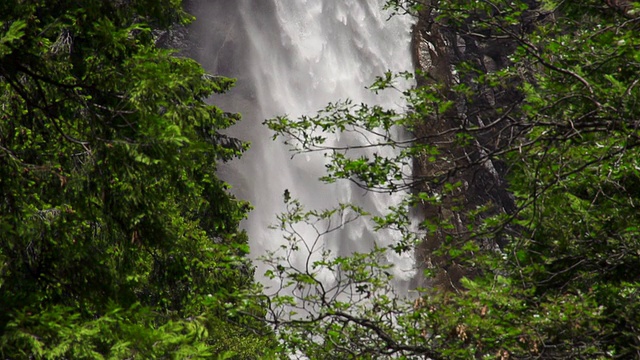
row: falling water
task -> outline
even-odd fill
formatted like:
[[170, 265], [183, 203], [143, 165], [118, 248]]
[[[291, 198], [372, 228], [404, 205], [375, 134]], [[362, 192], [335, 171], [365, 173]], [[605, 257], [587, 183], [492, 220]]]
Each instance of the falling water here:
[[[254, 257], [282, 244], [281, 234], [268, 230], [268, 225], [275, 223], [275, 215], [285, 210], [282, 195], [286, 188], [308, 208], [319, 209], [332, 207], [339, 202], [353, 202], [371, 211], [381, 211], [399, 200], [397, 196], [368, 193], [349, 182], [327, 185], [316, 180], [324, 174], [324, 157], [312, 155], [301, 155], [291, 159], [291, 153], [282, 143], [272, 141], [270, 131], [261, 124], [264, 119], [286, 114], [293, 118], [303, 115], [313, 115], [328, 103], [347, 98], [360, 102], [397, 108], [402, 106], [399, 92], [376, 96], [365, 88], [386, 71], [406, 71], [412, 68], [409, 46], [411, 19], [397, 17], [388, 21], [389, 14], [382, 11], [383, 0], [216, 0], [197, 2], [192, 10], [197, 19], [194, 29], [199, 47], [198, 59], [209, 72], [237, 78], [237, 87], [228, 94], [212, 100], [223, 109], [241, 113], [244, 119], [231, 130], [231, 135], [251, 142], [251, 149], [240, 159], [222, 168], [221, 176], [231, 183], [235, 194], [250, 201], [255, 209], [243, 226], [248, 232]], [[363, 224], [350, 227], [337, 235], [339, 239], [325, 239], [327, 247], [337, 254], [345, 255], [355, 251], [367, 251], [375, 240], [380, 246], [393, 242], [389, 235], [374, 234]], [[407, 280], [411, 275], [411, 256], [388, 259], [397, 265], [396, 278]], [[333, 140], [337, 145], [357, 141], [336, 136]], [[262, 274], [260, 266], [256, 274]]]

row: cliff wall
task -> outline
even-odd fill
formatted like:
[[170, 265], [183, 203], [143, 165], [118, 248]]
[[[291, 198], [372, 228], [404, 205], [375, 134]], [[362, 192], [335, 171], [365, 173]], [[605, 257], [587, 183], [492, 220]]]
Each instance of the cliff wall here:
[[[418, 86], [428, 87], [444, 101], [452, 101], [454, 105], [442, 113], [435, 112], [425, 117], [421, 124], [416, 125], [416, 137], [427, 144], [436, 144], [439, 153], [435, 162], [431, 156], [417, 156], [414, 160], [415, 191], [443, 197], [439, 203], [423, 203], [419, 210], [428, 222], [441, 225], [427, 235], [416, 251], [417, 263], [427, 269], [435, 270], [438, 275], [434, 280], [418, 280], [418, 286], [431, 287], [435, 286], [447, 290], [459, 290], [461, 277], [472, 275], [476, 270], [465, 261], [435, 251], [445, 244], [453, 248], [461, 247], [472, 238], [484, 250], [504, 247], [509, 229], [498, 235], [479, 236], [473, 233], [475, 227], [482, 219], [498, 214], [509, 214], [515, 210], [514, 200], [508, 190], [506, 165], [498, 159], [499, 150], [510, 142], [517, 140], [517, 130], [510, 123], [511, 110], [516, 109], [522, 98], [517, 89], [517, 84], [507, 87], [491, 86], [483, 81], [483, 76], [512, 65], [508, 57], [517, 48], [514, 40], [494, 35], [490, 31], [476, 32], [471, 25], [485, 15], [471, 15], [463, 23], [449, 24], [446, 18], [441, 18], [434, 0], [419, 13], [419, 19], [414, 28], [412, 47], [415, 66], [418, 76]], [[527, 31], [528, 22], [524, 20], [517, 31]], [[454, 188], [446, 187], [444, 183], [457, 184]], [[453, 90], [464, 84], [465, 91]], [[523, 16], [530, 18], [535, 14], [531, 11]], [[463, 73], [456, 70], [465, 64]]]

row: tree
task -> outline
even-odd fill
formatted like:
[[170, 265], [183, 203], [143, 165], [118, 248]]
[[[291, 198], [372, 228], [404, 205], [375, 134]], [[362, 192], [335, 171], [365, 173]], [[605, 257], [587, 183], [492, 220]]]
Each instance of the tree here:
[[227, 193], [228, 186], [215, 176], [216, 163], [240, 155], [246, 146], [217, 134], [240, 118], [203, 101], [232, 87], [233, 80], [206, 74], [197, 63], [156, 45], [155, 31], [190, 22], [179, 1], [3, 1], [0, 5], [0, 284], [0, 353], [3, 358], [123, 358], [236, 356], [254, 359], [266, 351], [268, 336], [259, 333], [266, 329], [250, 318], [239, 315], [236, 309], [250, 306], [239, 294], [253, 288], [251, 268], [245, 256], [248, 251], [247, 240], [237, 223], [246, 216], [248, 205]]
[[[280, 253], [267, 257], [273, 268], [267, 274], [282, 281], [270, 305], [271, 318], [285, 344], [284, 351], [303, 353], [311, 358], [417, 358], [450, 359], [489, 358], [583, 359], [628, 358], [640, 356], [638, 337], [639, 249], [636, 208], [638, 201], [638, 65], [638, 3], [625, 1], [448, 1], [391, 1], [386, 5], [398, 12], [418, 16], [414, 41], [417, 87], [405, 92], [406, 113], [346, 101], [329, 105], [322, 113], [296, 121], [283, 117], [267, 121], [267, 125], [301, 152], [322, 151], [332, 160], [325, 181], [348, 180], [373, 191], [411, 191], [405, 203], [376, 218], [346, 203], [325, 211], [307, 211], [297, 201], [288, 199], [289, 210], [278, 219], [290, 245]], [[397, 245], [347, 257], [336, 257], [320, 247], [306, 247], [302, 244], [318, 244], [317, 239], [301, 239], [298, 227], [310, 224], [319, 238], [352, 221], [373, 221], [375, 226], [400, 232]], [[420, 295], [409, 300], [394, 293], [384, 255], [388, 251], [402, 252], [415, 248], [429, 288], [419, 289]], [[366, 133], [372, 148], [395, 148], [394, 156], [363, 156], [351, 147], [325, 148], [323, 131]], [[417, 207], [424, 218], [420, 233], [410, 227], [409, 209]], [[371, 88], [376, 91], [392, 88], [395, 74], [385, 74]], [[394, 137], [393, 127], [404, 127], [414, 135], [410, 141]], [[289, 260], [296, 253], [309, 259], [301, 266]], [[324, 281], [327, 271], [336, 274], [332, 281]], [[407, 164], [413, 164], [412, 174], [405, 172]]]

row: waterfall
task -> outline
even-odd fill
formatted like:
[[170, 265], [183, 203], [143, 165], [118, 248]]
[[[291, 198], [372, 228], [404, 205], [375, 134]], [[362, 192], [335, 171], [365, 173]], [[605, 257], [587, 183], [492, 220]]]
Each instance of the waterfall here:
[[[293, 119], [301, 115], [313, 115], [328, 103], [348, 98], [354, 101], [393, 107], [402, 107], [401, 93], [391, 92], [376, 96], [365, 88], [386, 71], [406, 71], [412, 69], [410, 50], [410, 17], [395, 17], [388, 21], [389, 14], [382, 11], [383, 0], [216, 0], [195, 3], [191, 12], [198, 18], [193, 28], [199, 48], [197, 58], [210, 73], [238, 78], [237, 88], [212, 100], [223, 109], [241, 113], [244, 118], [229, 134], [251, 143], [251, 149], [240, 159], [223, 166], [220, 175], [233, 186], [233, 192], [240, 198], [249, 200], [255, 208], [243, 225], [248, 232], [253, 258], [282, 244], [279, 233], [266, 229], [284, 209], [283, 192], [287, 189], [308, 208], [318, 209], [331, 207], [340, 202], [353, 202], [371, 211], [382, 211], [399, 199], [399, 195], [369, 193], [346, 181], [329, 185], [320, 183], [317, 179], [324, 174], [324, 158], [318, 154], [292, 156], [286, 146], [272, 140], [270, 131], [261, 124], [264, 119], [286, 114]], [[375, 234], [366, 225], [355, 225], [335, 235], [340, 239], [326, 239], [326, 246], [335, 253], [345, 255], [354, 251], [367, 252], [376, 236], [378, 245], [387, 245], [394, 240]], [[396, 277], [401, 280], [409, 280], [413, 258], [390, 255], [389, 261], [396, 264]], [[338, 144], [353, 140], [336, 137], [331, 140]], [[258, 266], [256, 275], [259, 280], [263, 270]]]

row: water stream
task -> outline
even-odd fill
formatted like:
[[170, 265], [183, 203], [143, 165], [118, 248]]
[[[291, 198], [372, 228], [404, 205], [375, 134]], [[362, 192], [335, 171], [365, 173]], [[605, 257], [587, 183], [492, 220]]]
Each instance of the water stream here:
[[[282, 195], [286, 188], [308, 208], [328, 208], [340, 202], [353, 202], [371, 211], [381, 211], [399, 200], [399, 196], [368, 193], [347, 181], [329, 185], [320, 183], [317, 179], [324, 174], [324, 158], [318, 154], [297, 156], [291, 160], [291, 152], [279, 141], [273, 141], [271, 132], [261, 124], [264, 119], [286, 114], [293, 118], [304, 114], [313, 115], [329, 102], [349, 98], [355, 101], [394, 107], [402, 106], [399, 92], [389, 92], [377, 97], [365, 88], [387, 70], [400, 71], [412, 69], [410, 50], [410, 18], [394, 18], [388, 21], [389, 14], [382, 11], [382, 0], [212, 0], [197, 2], [192, 10], [197, 19], [193, 29], [198, 44], [197, 58], [210, 73], [238, 78], [237, 88], [212, 100], [223, 109], [241, 113], [244, 118], [229, 134], [252, 143], [251, 149], [240, 159], [223, 166], [219, 175], [232, 184], [236, 195], [251, 202], [255, 209], [243, 225], [250, 237], [253, 258], [278, 247], [282, 243], [281, 234], [266, 228], [284, 208]], [[336, 254], [345, 255], [355, 251], [367, 251], [375, 240], [380, 246], [394, 242], [383, 234], [373, 234], [370, 228], [362, 224], [353, 226], [326, 239], [324, 245]], [[402, 282], [412, 277], [412, 259], [410, 255], [399, 257], [390, 255], [389, 261], [397, 265], [396, 276]], [[338, 144], [355, 140], [336, 137], [331, 140]], [[263, 270], [259, 265], [256, 274], [259, 280]]]

